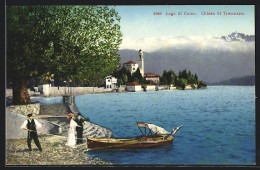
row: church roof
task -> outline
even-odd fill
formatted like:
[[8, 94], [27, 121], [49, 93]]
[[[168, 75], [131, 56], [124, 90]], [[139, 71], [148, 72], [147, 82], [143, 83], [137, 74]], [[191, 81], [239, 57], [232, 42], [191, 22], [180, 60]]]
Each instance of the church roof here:
[[143, 74], [147, 77], [159, 77], [156, 73], [152, 73], [148, 72], [150, 73], [145, 73]]
[[128, 83], [127, 86], [134, 86], [141, 85], [139, 83], [135, 82], [130, 82], [132, 83]]

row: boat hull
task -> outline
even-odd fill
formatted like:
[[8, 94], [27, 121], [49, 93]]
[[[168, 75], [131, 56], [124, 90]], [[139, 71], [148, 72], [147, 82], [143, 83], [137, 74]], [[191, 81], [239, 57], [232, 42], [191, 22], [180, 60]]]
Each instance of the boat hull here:
[[90, 149], [132, 149], [145, 148], [149, 148], [153, 147], [169, 145], [173, 143], [174, 138], [173, 136], [161, 135], [153, 135], [151, 136], [141, 137], [125, 139], [107, 138], [99, 138], [101, 139], [93, 138], [87, 138], [87, 148]]

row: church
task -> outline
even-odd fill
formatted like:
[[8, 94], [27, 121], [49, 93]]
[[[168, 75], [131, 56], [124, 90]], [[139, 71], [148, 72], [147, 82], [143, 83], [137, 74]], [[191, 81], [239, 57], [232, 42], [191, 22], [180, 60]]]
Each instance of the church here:
[[144, 73], [144, 62], [143, 53], [141, 49], [140, 48], [138, 55], [139, 53], [138, 58], [138, 64], [132, 61], [129, 61], [125, 63], [123, 63], [123, 66], [130, 71], [131, 75], [132, 74], [139, 68], [140, 72], [142, 76], [143, 78], [144, 76], [146, 80], [150, 80], [157, 84], [158, 82], [159, 84], [159, 76], [157, 74], [153, 73]]
[[127, 68], [125, 69], [128, 69], [132, 75], [139, 67], [140, 72], [143, 78], [144, 76], [144, 68], [143, 53], [141, 49], [139, 51], [138, 62], [138, 64], [132, 61], [129, 61], [125, 63], [123, 63], [123, 66]]

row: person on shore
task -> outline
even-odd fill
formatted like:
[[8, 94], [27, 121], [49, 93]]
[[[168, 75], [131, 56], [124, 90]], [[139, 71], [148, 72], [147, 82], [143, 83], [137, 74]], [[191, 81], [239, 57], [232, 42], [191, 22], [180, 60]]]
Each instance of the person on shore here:
[[85, 120], [79, 112], [77, 118], [75, 121], [79, 126], [80, 127], [76, 127], [77, 135], [77, 140], [76, 144], [80, 144], [83, 143], [83, 139], [82, 141], [83, 137], [83, 128], [84, 130], [83, 125], [84, 121], [88, 121], [86, 119]]
[[75, 129], [78, 125], [79, 128], [79, 126], [74, 120], [74, 115], [73, 113], [69, 113], [69, 116], [68, 114], [67, 119], [70, 119], [70, 124], [68, 130], [68, 136], [67, 140], [66, 145], [74, 148], [76, 143], [75, 133]]
[[42, 148], [38, 138], [38, 136], [36, 128], [40, 128], [43, 133], [43, 134], [47, 134], [46, 133], [42, 126], [37, 120], [32, 118], [32, 114], [28, 114], [28, 116], [27, 114], [28, 120], [25, 120], [22, 125], [21, 128], [22, 129], [26, 130], [28, 131], [27, 144], [30, 152], [31, 150], [32, 152], [31, 142], [33, 138], [34, 142], [38, 148], [40, 152], [41, 150], [42, 152]]

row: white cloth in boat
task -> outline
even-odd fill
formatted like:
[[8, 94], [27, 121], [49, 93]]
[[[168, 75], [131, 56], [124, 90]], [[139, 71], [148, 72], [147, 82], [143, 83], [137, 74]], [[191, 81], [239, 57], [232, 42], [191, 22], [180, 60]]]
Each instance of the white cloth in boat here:
[[158, 134], [168, 134], [171, 133], [167, 131], [163, 128], [153, 124], [147, 124], [148, 128], [150, 129], [154, 132]]

